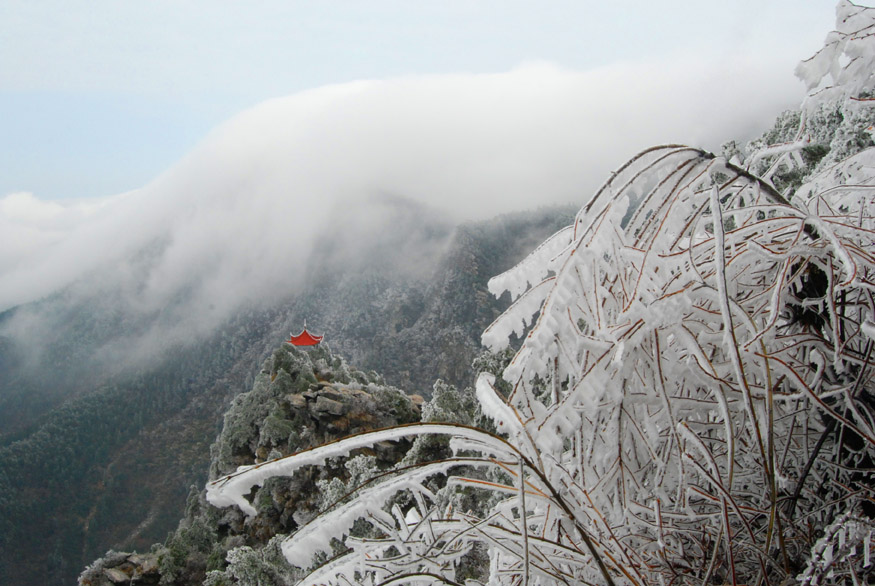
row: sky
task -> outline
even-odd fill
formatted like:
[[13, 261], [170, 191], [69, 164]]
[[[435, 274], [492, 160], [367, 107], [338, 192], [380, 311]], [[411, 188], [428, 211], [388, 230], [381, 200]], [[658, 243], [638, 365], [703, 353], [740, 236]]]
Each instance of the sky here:
[[530, 61], [546, 62], [575, 71], [586, 71], [622, 63], [665, 62], [697, 56], [717, 62], [730, 56], [761, 56], [786, 77], [788, 97], [799, 91], [789, 74], [796, 61], [816, 51], [834, 20], [834, 0], [773, 0], [628, 2], [487, 0], [408, 1], [404, 0], [358, 0], [314, 2], [263, 0], [243, 3], [227, 0], [157, 1], [75, 0], [0, 0], [0, 197], [15, 192], [29, 192], [41, 199], [99, 197], [139, 188], [176, 163], [220, 123], [265, 100], [331, 84], [362, 80], [441, 74], [490, 74], [506, 72]]
[[408, 200], [436, 215], [463, 222], [549, 204], [582, 203], [615, 169], [646, 146], [677, 142], [717, 151], [727, 139], [747, 140], [766, 130], [780, 111], [799, 105], [806, 88], [792, 75], [797, 62], [816, 53], [836, 20], [833, 0], [775, 0], [626, 2], [482, 0], [432, 2], [397, 0], [298, 2], [43, 0], [0, 0], [0, 311], [41, 298], [74, 283], [85, 295], [116, 290], [128, 308], [155, 312], [183, 295], [190, 301], [168, 320], [180, 331], [218, 323], [242, 304], [271, 293], [295, 291], [310, 249], [338, 229], [338, 210], [362, 210], [362, 221], [376, 222], [371, 202]]

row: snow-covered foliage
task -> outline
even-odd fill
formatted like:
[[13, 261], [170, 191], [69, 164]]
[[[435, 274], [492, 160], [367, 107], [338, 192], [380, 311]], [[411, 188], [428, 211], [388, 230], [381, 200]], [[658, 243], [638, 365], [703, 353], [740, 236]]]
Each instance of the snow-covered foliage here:
[[795, 72], [806, 84], [811, 92], [808, 103], [821, 103], [828, 100], [834, 101], [848, 98], [857, 99], [861, 93], [869, 93], [875, 85], [875, 29], [871, 8], [856, 5], [848, 0], [839, 0], [836, 11], [836, 29], [829, 33], [825, 41], [825, 46], [812, 57], [800, 63]]
[[[496, 295], [509, 291], [515, 303], [483, 333], [484, 344], [500, 352], [514, 334], [524, 341], [502, 376], [510, 391], [503, 395], [493, 375], [482, 373], [475, 388], [482, 412], [493, 420], [497, 434], [458, 424], [424, 423], [367, 433], [249, 468], [210, 483], [207, 496], [213, 504], [253, 511], [246, 495], [266, 480], [376, 442], [428, 434], [450, 436], [451, 458], [386, 471], [360, 485], [353, 500], [340, 503], [286, 539], [281, 549], [292, 564], [308, 567], [359, 519], [367, 518], [378, 531], [378, 539], [344, 538], [345, 550], [312, 572], [304, 584], [456, 584], [458, 560], [478, 542], [489, 549], [489, 584], [754, 584], [864, 582], [872, 575], [875, 445], [875, 392], [870, 364], [875, 333], [875, 149], [868, 148], [837, 164], [813, 172], [789, 202], [769, 180], [729, 161], [691, 147], [670, 145], [648, 148], [624, 165], [586, 202], [575, 219], [515, 267], [491, 281]], [[874, 10], [839, 4], [839, 30], [828, 38], [826, 48], [799, 70], [812, 87], [792, 144], [763, 146], [771, 165], [799, 164], [810, 108], [826, 105], [848, 113], [872, 87]], [[451, 476], [445, 490], [478, 488], [499, 497], [484, 515], [455, 510], [425, 484], [428, 477], [463, 466], [504, 473], [488, 477]], [[408, 511], [389, 504], [402, 489], [413, 494]], [[819, 86], [828, 73], [833, 85]]]
[[858, 6], [846, 0], [841, 0], [837, 7], [836, 29], [827, 36], [825, 46], [812, 57], [799, 64], [795, 72], [808, 86], [809, 92], [799, 111], [785, 112], [777, 121], [774, 128], [748, 145], [746, 150], [752, 154], [745, 159], [746, 168], [780, 188], [789, 187], [791, 191], [812, 174], [819, 172], [873, 145], [872, 134], [875, 117], [875, 29], [871, 8]]
[[823, 531], [823, 536], [817, 541], [812, 549], [812, 554], [808, 561], [804, 572], [799, 576], [801, 585], [805, 586], [841, 582], [859, 583], [861, 576], [872, 573], [873, 541], [875, 537], [875, 522], [870, 518], [846, 513], [840, 516]]
[[243, 546], [230, 550], [226, 557], [227, 566], [222, 570], [212, 570], [207, 573], [203, 582], [203, 586], [227, 586], [231, 584], [242, 586], [272, 586], [276, 584], [295, 584], [300, 577], [301, 572], [289, 566], [286, 562], [281, 552], [281, 539], [273, 538], [265, 546], [257, 549], [247, 546]]

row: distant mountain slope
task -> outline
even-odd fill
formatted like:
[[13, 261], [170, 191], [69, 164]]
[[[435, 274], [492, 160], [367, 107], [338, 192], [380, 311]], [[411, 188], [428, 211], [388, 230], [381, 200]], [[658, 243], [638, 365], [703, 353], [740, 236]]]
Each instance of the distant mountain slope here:
[[455, 227], [422, 207], [394, 197], [380, 201], [382, 220], [349, 227], [356, 215], [337, 219], [334, 232], [327, 229], [311, 259], [299, 293], [282, 301], [240, 311], [212, 332], [184, 341], [161, 339], [162, 324], [173, 318], [175, 308], [139, 313], [125, 305], [124, 291], [103, 290], [91, 298], [72, 288], [39, 303], [4, 313], [0, 326], [0, 583], [70, 584], [85, 564], [111, 548], [147, 548], [176, 526], [189, 487], [205, 480], [208, 450], [231, 398], [251, 386], [263, 360], [290, 331], [298, 332], [305, 319], [311, 329], [324, 334], [334, 350], [365, 370], [379, 370], [388, 383], [413, 393], [428, 394], [436, 377], [461, 385], [470, 383], [470, 364], [480, 350], [479, 333], [504, 306], [485, 291], [486, 279], [517, 262], [530, 246], [568, 222], [571, 210], [548, 208]]

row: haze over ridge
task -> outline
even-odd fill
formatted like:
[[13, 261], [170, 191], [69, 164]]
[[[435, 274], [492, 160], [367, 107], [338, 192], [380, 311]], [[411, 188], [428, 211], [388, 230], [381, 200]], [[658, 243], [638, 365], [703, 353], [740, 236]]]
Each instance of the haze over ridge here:
[[[739, 58], [719, 68], [707, 62], [628, 63], [586, 72], [564, 70], [548, 63], [529, 63], [503, 74], [413, 76], [383, 81], [364, 81], [328, 86], [265, 102], [220, 126], [178, 164], [141, 189], [102, 200], [44, 202], [29, 194], [10, 194], [0, 200], [0, 250], [15, 251], [0, 256], [0, 311], [41, 298], [88, 275], [94, 287], [130, 288], [130, 304], [147, 309], [162, 305], [184, 287], [196, 287], [191, 301], [212, 306], [217, 321], [247, 300], [256, 300], [267, 291], [293, 291], [316, 236], [331, 234], [332, 211], [379, 194], [394, 194], [421, 202], [459, 221], [555, 203], [579, 202], [603, 181], [610, 170], [641, 149], [656, 143], [682, 142], [717, 150], [724, 140], [750, 137], [786, 106], [797, 102], [802, 90], [759, 59]], [[153, 257], [146, 265], [131, 262], [147, 248]], [[737, 77], [745, 83], [717, 83]]]

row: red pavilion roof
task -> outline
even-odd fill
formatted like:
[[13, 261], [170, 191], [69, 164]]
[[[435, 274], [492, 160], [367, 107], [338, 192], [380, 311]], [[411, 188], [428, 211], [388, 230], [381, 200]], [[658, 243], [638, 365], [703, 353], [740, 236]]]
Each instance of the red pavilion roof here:
[[325, 335], [315, 336], [308, 331], [305, 326], [301, 333], [296, 336], [290, 334], [290, 338], [285, 341], [296, 346], [311, 346], [318, 345]]

